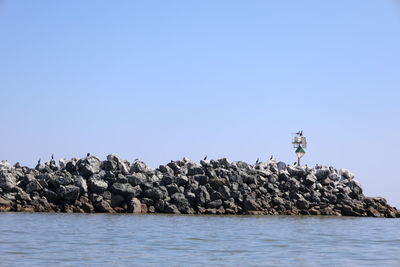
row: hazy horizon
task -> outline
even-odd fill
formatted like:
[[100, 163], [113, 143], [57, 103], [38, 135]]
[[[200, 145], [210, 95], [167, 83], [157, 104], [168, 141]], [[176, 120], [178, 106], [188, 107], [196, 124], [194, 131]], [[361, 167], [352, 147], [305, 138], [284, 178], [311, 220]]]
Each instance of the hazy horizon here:
[[318, 164], [350, 169], [362, 185], [366, 196], [384, 196], [391, 205], [400, 207], [398, 166], [400, 98], [400, 6], [397, 1], [294, 1], [276, 2], [204, 1], [200, 2], [130, 1], [38, 1], [0, 1], [0, 90], [3, 102], [0, 108], [2, 118], [0, 159], [34, 167], [39, 158], [46, 162], [54, 152], [56, 158], [84, 157], [88, 152], [104, 159], [107, 154], [114, 153], [132, 162], [137, 157], [153, 167], [186, 157], [198, 162], [207, 154], [209, 159], [227, 158], [232, 161], [255, 162], [257, 158], [268, 160], [271, 155], [291, 165], [296, 159], [291, 142], [291, 133], [303, 130], [309, 144], [301, 164], [312, 166]]

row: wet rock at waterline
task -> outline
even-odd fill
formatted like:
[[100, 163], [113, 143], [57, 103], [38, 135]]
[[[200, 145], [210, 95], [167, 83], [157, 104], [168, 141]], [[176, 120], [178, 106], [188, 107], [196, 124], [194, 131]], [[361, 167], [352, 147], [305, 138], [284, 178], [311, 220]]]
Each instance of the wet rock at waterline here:
[[198, 164], [186, 158], [163, 165], [153, 169], [137, 159], [133, 163], [120, 159], [116, 154], [111, 154], [103, 161], [93, 155], [82, 159], [61, 160], [58, 166], [54, 161], [32, 168], [24, 167], [19, 164], [12, 166], [5, 161], [0, 162], [0, 211], [72, 212], [137, 213], [211, 214], [302, 215], [364, 216], [393, 218], [400, 217], [399, 211], [388, 204], [384, 198], [378, 197], [373, 198], [364, 196], [361, 185], [347, 169], [338, 170], [332, 167], [318, 166], [314, 168], [294, 166], [272, 160], [251, 165], [244, 162], [230, 162], [226, 159], [214, 160], [203, 160]]

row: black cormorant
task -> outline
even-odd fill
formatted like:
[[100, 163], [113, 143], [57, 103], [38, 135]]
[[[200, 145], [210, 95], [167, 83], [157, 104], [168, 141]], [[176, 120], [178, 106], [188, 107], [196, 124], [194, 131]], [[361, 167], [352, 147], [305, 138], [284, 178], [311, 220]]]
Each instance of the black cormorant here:
[[206, 155], [203, 160], [205, 161], [207, 159], [207, 155]]

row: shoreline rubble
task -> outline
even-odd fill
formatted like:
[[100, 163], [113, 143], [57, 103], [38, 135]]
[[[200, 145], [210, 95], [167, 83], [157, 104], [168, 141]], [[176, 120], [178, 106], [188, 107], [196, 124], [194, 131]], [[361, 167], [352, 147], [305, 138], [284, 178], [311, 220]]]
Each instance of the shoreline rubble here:
[[13, 166], [4, 160], [0, 164], [0, 211], [107, 213], [144, 213], [258, 215], [321, 215], [400, 218], [400, 213], [395, 207], [391, 207], [383, 197], [365, 197], [361, 185], [349, 170], [317, 165], [315, 168], [291, 166], [274, 160], [253, 165], [239, 161], [230, 163], [227, 159], [211, 160], [203, 160], [198, 164], [186, 158], [161, 165], [155, 169], [149, 168], [144, 162], [137, 160], [131, 163], [121, 159], [116, 154], [111, 154], [103, 161], [93, 155], [80, 159], [60, 160], [58, 165], [53, 159], [45, 164], [39, 164], [34, 168], [24, 167], [17, 163]]

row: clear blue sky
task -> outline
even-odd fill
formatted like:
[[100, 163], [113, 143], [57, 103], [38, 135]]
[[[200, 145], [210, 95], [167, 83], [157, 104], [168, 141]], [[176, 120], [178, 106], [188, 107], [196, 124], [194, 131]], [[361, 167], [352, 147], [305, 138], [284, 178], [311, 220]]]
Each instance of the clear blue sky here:
[[291, 133], [302, 129], [309, 140], [309, 148], [303, 162], [309, 165], [321, 164], [350, 169], [361, 183], [367, 195], [386, 197], [390, 203], [400, 207], [400, 163], [400, 2], [395, 0], [313, 1], [37, 1], [2, 1], [0, 5], [0, 85], [1, 99], [0, 158], [33, 166], [39, 157], [46, 161], [53, 152], [57, 158], [83, 156], [90, 152], [103, 158], [112, 151], [129, 160], [140, 158], [153, 167], [186, 156], [198, 162], [204, 156], [254, 162], [258, 158], [265, 160], [272, 154], [279, 160], [294, 163], [295, 156], [290, 143]]

